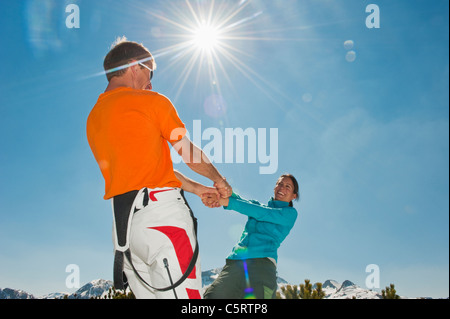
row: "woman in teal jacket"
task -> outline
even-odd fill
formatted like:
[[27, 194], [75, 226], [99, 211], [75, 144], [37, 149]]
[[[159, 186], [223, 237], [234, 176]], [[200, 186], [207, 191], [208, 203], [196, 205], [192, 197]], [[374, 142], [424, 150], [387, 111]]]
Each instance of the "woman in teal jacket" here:
[[[294, 199], [298, 200], [298, 184], [293, 175], [285, 174], [279, 178], [274, 189], [274, 195], [269, 201], [267, 207], [254, 200], [247, 200], [234, 193], [229, 199], [218, 199], [218, 203], [228, 210], [234, 210], [249, 217], [240, 239], [226, 260], [226, 264], [217, 278], [204, 294], [204, 299], [271, 299], [275, 297], [277, 288], [276, 275], [277, 251], [283, 241], [287, 236], [294, 225], [298, 214], [292, 203]], [[210, 207], [218, 207], [217, 203], [212, 204], [205, 199], [204, 203]]]

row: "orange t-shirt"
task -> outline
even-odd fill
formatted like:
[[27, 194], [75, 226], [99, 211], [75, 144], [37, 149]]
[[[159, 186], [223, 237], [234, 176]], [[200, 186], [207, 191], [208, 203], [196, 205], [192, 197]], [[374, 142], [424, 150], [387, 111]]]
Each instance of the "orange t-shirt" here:
[[181, 183], [174, 174], [168, 141], [174, 142], [180, 140], [186, 133], [186, 129], [175, 108], [167, 97], [155, 92], [123, 87], [101, 94], [96, 104], [90, 113], [87, 122], [87, 136], [89, 144], [105, 180], [105, 192], [104, 199], [109, 199], [115, 196], [146, 187], [150, 188], [165, 187], [181, 187]]

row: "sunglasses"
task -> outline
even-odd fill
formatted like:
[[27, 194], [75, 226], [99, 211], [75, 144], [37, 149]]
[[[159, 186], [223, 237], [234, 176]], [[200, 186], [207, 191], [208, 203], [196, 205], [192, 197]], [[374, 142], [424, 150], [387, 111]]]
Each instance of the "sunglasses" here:
[[154, 71], [144, 64], [139, 62], [138, 64], [143, 67], [149, 70], [150, 71], [150, 75], [149, 77], [150, 81], [152, 80]]

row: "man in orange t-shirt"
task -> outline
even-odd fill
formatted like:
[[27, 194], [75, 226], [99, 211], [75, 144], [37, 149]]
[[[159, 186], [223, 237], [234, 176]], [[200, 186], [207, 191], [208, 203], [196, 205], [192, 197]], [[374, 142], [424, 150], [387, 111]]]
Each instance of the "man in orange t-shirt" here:
[[[112, 199], [113, 204], [115, 261], [114, 268], [114, 284], [119, 290], [126, 287], [124, 274], [131, 289], [137, 298], [201, 298], [201, 274], [196, 237], [196, 221], [180, 189], [202, 196], [214, 192], [225, 198], [231, 195], [231, 187], [201, 150], [185, 136], [186, 129], [171, 101], [161, 94], [152, 91], [151, 81], [156, 64], [151, 54], [143, 45], [121, 39], [113, 47], [104, 59], [104, 66], [109, 84], [90, 113], [87, 122], [87, 139], [105, 181], [104, 199]], [[192, 170], [214, 182], [214, 188], [202, 185], [173, 170], [168, 141]]]

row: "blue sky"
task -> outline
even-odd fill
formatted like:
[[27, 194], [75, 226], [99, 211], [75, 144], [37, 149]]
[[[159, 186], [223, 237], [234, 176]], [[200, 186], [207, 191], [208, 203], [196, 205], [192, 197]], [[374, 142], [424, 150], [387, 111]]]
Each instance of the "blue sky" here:
[[[0, 9], [2, 32], [0, 95], [0, 286], [21, 289], [37, 295], [58, 291], [74, 291], [65, 286], [67, 264], [76, 264], [80, 267], [81, 284], [97, 278], [112, 279], [111, 204], [103, 199], [103, 180], [87, 143], [85, 129], [88, 114], [107, 84], [105, 75], [101, 75], [103, 59], [115, 38], [124, 35], [130, 40], [141, 42], [155, 54], [158, 65], [153, 82], [153, 89], [171, 98], [192, 136], [195, 120], [201, 120], [202, 129], [217, 128], [224, 134], [226, 128], [278, 129], [278, 169], [274, 174], [264, 175], [259, 172], [260, 163], [215, 163], [241, 196], [266, 202], [273, 193], [274, 184], [280, 174], [290, 171], [300, 182], [301, 200], [295, 204], [299, 212], [297, 223], [279, 250], [278, 275], [293, 283], [348, 279], [363, 287], [367, 276], [366, 265], [379, 265], [381, 289], [394, 282], [399, 295], [411, 297], [420, 296], [447, 297], [449, 293], [449, 38], [448, 0], [386, 0], [362, 1], [358, 0], [214, 1], [212, 22], [223, 21], [221, 47], [211, 61], [189, 47], [179, 48], [189, 35], [188, 28], [210, 8], [212, 1], [190, 0], [192, 11], [188, 10], [187, 1], [76, 1], [1, 1]], [[199, 238], [203, 270], [223, 266], [226, 257], [238, 239], [246, 218], [236, 213], [205, 208], [195, 196], [187, 197], [199, 221]], [[380, 29], [366, 28], [366, 5], [376, 3], [380, 10]], [[67, 29], [65, 7], [73, 3], [80, 7], [80, 28]], [[174, 167], [198, 181], [210, 184], [181, 164]], [[219, 96], [221, 111], [210, 110], [211, 96]], [[354, 51], [355, 61], [345, 59], [349, 51]]]

